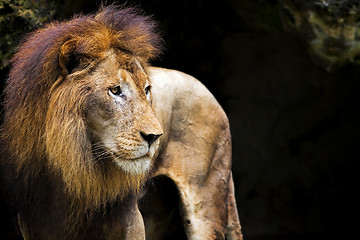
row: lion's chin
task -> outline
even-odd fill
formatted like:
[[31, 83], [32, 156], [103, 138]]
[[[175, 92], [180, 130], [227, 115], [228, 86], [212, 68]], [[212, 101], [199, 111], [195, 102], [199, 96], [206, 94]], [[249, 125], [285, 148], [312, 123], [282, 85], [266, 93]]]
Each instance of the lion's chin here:
[[147, 156], [143, 156], [143, 157], [131, 160], [120, 159], [114, 160], [117, 166], [123, 170], [125, 172], [132, 175], [142, 175], [146, 173], [150, 170], [152, 163], [151, 158]]

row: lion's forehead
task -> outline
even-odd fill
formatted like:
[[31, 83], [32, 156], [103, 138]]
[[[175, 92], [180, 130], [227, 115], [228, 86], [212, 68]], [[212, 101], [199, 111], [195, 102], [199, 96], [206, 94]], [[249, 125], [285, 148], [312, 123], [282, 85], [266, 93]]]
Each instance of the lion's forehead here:
[[135, 84], [135, 87], [141, 90], [148, 80], [147, 72], [146, 72], [145, 68], [136, 57], [125, 54], [120, 51], [116, 51], [112, 49], [106, 53], [105, 58], [103, 58], [97, 66], [96, 70], [92, 74], [99, 75], [97, 79], [99, 84], [103, 84], [114, 85], [121, 82], [125, 82], [131, 84]]

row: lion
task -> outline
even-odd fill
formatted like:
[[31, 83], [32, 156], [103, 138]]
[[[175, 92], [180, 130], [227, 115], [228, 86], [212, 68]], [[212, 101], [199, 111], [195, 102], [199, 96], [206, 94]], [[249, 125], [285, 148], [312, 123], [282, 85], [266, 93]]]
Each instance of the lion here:
[[[152, 67], [148, 63], [161, 53], [162, 41], [156, 31], [156, 25], [149, 17], [139, 14], [136, 9], [111, 5], [103, 8], [96, 14], [75, 17], [68, 21], [52, 23], [28, 35], [19, 47], [12, 61], [12, 67], [6, 84], [3, 122], [1, 130], [1, 158], [2, 182], [21, 233], [24, 239], [161, 239], [179, 236], [190, 239], [242, 239], [241, 230], [235, 201], [233, 181], [231, 171], [231, 140], [228, 121], [225, 113], [210, 92], [196, 79], [178, 71]], [[183, 234], [170, 230], [173, 223]]]

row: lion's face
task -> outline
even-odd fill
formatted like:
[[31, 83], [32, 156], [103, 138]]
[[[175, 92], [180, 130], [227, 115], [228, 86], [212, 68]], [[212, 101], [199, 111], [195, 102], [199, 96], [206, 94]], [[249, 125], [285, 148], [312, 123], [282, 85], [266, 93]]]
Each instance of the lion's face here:
[[162, 130], [151, 106], [151, 85], [146, 73], [138, 60], [134, 57], [128, 57], [112, 50], [110, 50], [105, 57], [83, 80], [89, 83], [90, 91], [85, 109], [84, 115], [92, 145], [93, 151], [97, 155], [96, 161], [101, 161], [102, 156], [108, 157], [112, 160], [124, 171], [131, 174], [142, 174], [149, 170], [152, 164], [152, 159], [159, 145], [158, 137], [162, 136]]

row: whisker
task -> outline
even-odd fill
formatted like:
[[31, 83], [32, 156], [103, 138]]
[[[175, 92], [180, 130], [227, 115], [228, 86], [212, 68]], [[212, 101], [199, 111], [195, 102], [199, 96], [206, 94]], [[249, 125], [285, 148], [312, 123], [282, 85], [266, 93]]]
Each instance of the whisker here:
[[95, 143], [91, 145], [90, 149], [92, 153], [92, 159], [89, 160], [96, 163], [97, 162], [98, 162], [111, 155], [111, 151], [107, 150], [104, 143], [100, 142], [99, 143]]
[[112, 160], [115, 161], [121, 160], [124, 156], [124, 154], [118, 154], [118, 150], [119, 148], [126, 151], [131, 151], [132, 149], [124, 147], [112, 142], [98, 142], [92, 144], [89, 149], [92, 153], [92, 158], [88, 160], [94, 163], [96, 163], [101, 161], [112, 156], [113, 156]]

